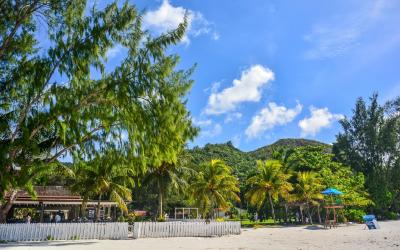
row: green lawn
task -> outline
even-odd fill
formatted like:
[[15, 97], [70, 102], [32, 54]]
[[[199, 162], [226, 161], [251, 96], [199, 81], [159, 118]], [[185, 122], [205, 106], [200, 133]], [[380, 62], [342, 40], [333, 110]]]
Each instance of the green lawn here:
[[268, 220], [260, 222], [260, 221], [255, 222], [255, 221], [246, 220], [242, 220], [241, 222], [241, 226], [245, 228], [250, 228], [260, 226], [265, 226], [276, 225], [272, 219], [268, 219]]

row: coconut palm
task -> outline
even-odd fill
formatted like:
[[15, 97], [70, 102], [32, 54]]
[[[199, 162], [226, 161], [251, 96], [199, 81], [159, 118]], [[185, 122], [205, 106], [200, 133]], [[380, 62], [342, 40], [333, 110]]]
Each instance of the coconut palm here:
[[297, 182], [295, 186], [295, 196], [297, 200], [305, 203], [307, 207], [307, 212], [310, 219], [310, 223], [313, 224], [310, 205], [319, 205], [319, 200], [323, 199], [323, 195], [320, 193], [323, 189], [323, 185], [321, 184], [321, 180], [317, 173], [313, 172], [299, 172], [297, 176]]
[[240, 201], [238, 194], [240, 190], [238, 186], [238, 179], [232, 175], [231, 168], [222, 161], [214, 159], [199, 166], [199, 171], [192, 181], [189, 191], [194, 202], [201, 209], [203, 216], [211, 215], [211, 211], [215, 211], [215, 209], [221, 209], [225, 210], [229, 208], [231, 204], [230, 201]]
[[191, 169], [179, 164], [180, 160], [177, 164], [163, 162], [160, 167], [149, 167], [148, 172], [145, 177], [143, 183], [145, 185], [152, 186], [156, 187], [158, 194], [158, 219], [164, 219], [164, 211], [163, 209], [167, 192], [169, 189], [176, 192], [181, 192], [187, 187], [187, 183], [184, 175], [193, 171]]
[[261, 208], [265, 201], [268, 199], [271, 207], [271, 211], [273, 219], [275, 222], [274, 200], [278, 200], [280, 196], [285, 199], [289, 197], [289, 193], [293, 188], [291, 184], [288, 180], [291, 176], [283, 171], [283, 166], [280, 161], [274, 160], [268, 160], [264, 162], [260, 161], [257, 162], [257, 173], [253, 176], [248, 179], [247, 182], [250, 187], [248, 192], [246, 194], [247, 199], [249, 200], [251, 204]]
[[127, 213], [128, 209], [127, 208], [126, 201], [132, 200], [131, 189], [134, 185], [134, 182], [132, 177], [134, 174], [132, 168], [124, 164], [115, 157], [106, 157], [98, 157], [93, 160], [88, 162], [80, 161], [75, 165], [75, 173], [76, 178], [74, 184], [73, 182], [71, 190], [81, 194], [86, 202], [90, 198], [96, 197], [98, 201], [96, 216], [96, 221], [99, 221], [100, 215], [101, 201], [106, 197], [110, 200], [116, 202], [120, 209]]

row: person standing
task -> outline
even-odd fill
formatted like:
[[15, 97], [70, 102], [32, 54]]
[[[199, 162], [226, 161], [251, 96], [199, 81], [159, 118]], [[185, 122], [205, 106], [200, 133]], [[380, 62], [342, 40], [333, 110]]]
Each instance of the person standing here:
[[31, 217], [29, 213], [26, 218], [26, 223], [29, 224], [31, 223]]
[[57, 213], [55, 217], [55, 223], [57, 223], [61, 222], [61, 217], [59, 213]]

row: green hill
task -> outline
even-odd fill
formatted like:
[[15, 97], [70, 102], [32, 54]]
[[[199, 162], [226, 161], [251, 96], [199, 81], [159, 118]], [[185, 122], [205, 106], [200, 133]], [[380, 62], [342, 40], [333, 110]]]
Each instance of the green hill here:
[[256, 159], [262, 160], [269, 159], [272, 155], [273, 151], [274, 151], [280, 148], [291, 149], [299, 147], [310, 146], [321, 146], [326, 148], [326, 152], [331, 152], [331, 150], [332, 146], [318, 141], [306, 139], [296, 139], [288, 138], [286, 139], [281, 139], [277, 141], [272, 144], [259, 148], [253, 151], [248, 152], [249, 155]]
[[271, 158], [272, 152], [280, 148], [290, 149], [305, 146], [322, 146], [326, 148], [327, 152], [331, 152], [331, 145], [313, 140], [301, 139], [280, 139], [274, 143], [249, 152], [244, 152], [234, 147], [232, 143], [230, 142], [219, 144], [207, 144], [203, 147], [195, 147], [192, 149], [188, 150], [192, 158], [193, 163], [197, 165], [203, 162], [213, 159], [220, 159], [226, 162], [230, 166], [231, 166], [235, 175], [241, 180], [243, 180], [247, 177], [248, 173], [255, 169], [256, 164], [256, 160], [263, 160]]
[[203, 147], [195, 147], [189, 151], [193, 159], [193, 164], [199, 164], [206, 161], [210, 161], [212, 159], [221, 159], [227, 164], [232, 167], [234, 173], [239, 179], [244, 180], [246, 177], [248, 172], [255, 168], [256, 163], [256, 159], [250, 155], [234, 147], [231, 142], [220, 144], [207, 144]]

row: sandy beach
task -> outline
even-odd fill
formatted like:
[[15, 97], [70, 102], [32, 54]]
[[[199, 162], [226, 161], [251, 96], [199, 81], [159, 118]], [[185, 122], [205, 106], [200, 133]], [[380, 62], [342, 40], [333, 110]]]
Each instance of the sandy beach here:
[[146, 249], [304, 249], [355, 249], [359, 248], [366, 249], [400, 249], [400, 221], [388, 221], [386, 222], [379, 222], [381, 229], [377, 230], [367, 230], [364, 225], [358, 224], [346, 226], [341, 226], [335, 229], [325, 230], [316, 226], [303, 226], [250, 229], [243, 229], [241, 235], [206, 238], [170, 238], [127, 240], [106, 240], [72, 241], [34, 242], [27, 242], [0, 244], [0, 248], [9, 250], [42, 249], [64, 249], [107, 250], [115, 249], [119, 250]]

